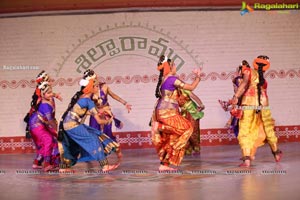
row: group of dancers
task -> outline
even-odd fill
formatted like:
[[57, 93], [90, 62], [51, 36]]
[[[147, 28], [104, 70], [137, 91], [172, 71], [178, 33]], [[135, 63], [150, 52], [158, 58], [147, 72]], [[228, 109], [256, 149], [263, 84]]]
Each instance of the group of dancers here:
[[[112, 122], [114, 122], [117, 128], [123, 128], [123, 123], [114, 116], [108, 102], [108, 96], [110, 96], [124, 105], [130, 113], [132, 105], [127, 102], [111, 91], [107, 84], [103, 83], [99, 83], [96, 74], [91, 70], [86, 70], [80, 82], [80, 89], [75, 93], [70, 102], [67, 109], [63, 114], [59, 123], [57, 121], [55, 117], [55, 107], [54, 98], [62, 99], [60, 95], [52, 92], [51, 79], [47, 73], [43, 71], [38, 75], [36, 80], [37, 84], [36, 89], [32, 97], [31, 108], [24, 119], [27, 124], [28, 131], [36, 146], [36, 155], [32, 167], [35, 169], [43, 169], [44, 171], [61, 170], [68, 170], [78, 162], [83, 162], [98, 161], [103, 171], [109, 171], [118, 167], [122, 158], [122, 154], [120, 146], [112, 132]], [[118, 159], [118, 163], [109, 166], [107, 156], [112, 152], [116, 152]], [[83, 123], [88, 114], [90, 117], [90, 122], [89, 126]]]
[[[32, 167], [46, 171], [59, 170], [69, 170], [78, 162], [85, 162], [98, 161], [102, 171], [108, 171], [116, 169], [120, 164], [123, 156], [118, 142], [112, 131], [112, 123], [118, 128], [123, 128], [123, 123], [115, 117], [108, 102], [108, 96], [123, 104], [128, 112], [132, 110], [132, 105], [127, 102], [113, 92], [106, 83], [99, 83], [96, 73], [92, 70], [86, 70], [79, 83], [80, 89], [73, 96], [66, 110], [58, 123], [55, 117], [55, 98], [62, 100], [60, 94], [53, 92], [51, 78], [44, 70], [36, 78], [37, 85], [31, 101], [31, 108], [24, 119], [27, 124], [27, 136], [32, 138], [36, 146], [36, 154]], [[159, 171], [175, 171], [185, 155], [200, 155], [200, 120], [204, 115], [203, 111], [205, 107], [200, 99], [192, 92], [198, 85], [201, 79], [201, 73], [200, 69], [193, 70], [194, 80], [191, 84], [183, 82], [176, 74], [176, 66], [172, 60], [163, 55], [159, 59], [157, 69], [160, 73], [155, 93], [157, 99], [151, 119], [151, 137], [160, 161]], [[242, 161], [241, 167], [249, 167], [254, 159], [257, 147], [267, 141], [277, 162], [281, 159], [282, 153], [277, 146], [277, 138], [274, 131], [274, 125], [268, 105], [267, 88], [267, 83], [263, 76], [264, 72], [270, 67], [268, 56], [260, 56], [254, 60], [252, 70], [246, 60], [240, 68], [240, 78], [235, 80], [236, 84], [235, 94], [228, 103], [222, 102], [223, 107], [230, 107], [232, 116], [231, 123], [239, 128], [235, 131], [242, 150]], [[107, 158], [113, 151], [117, 154], [118, 162], [110, 165]], [[89, 126], [85, 124], [86, 116], [90, 116]], [[242, 108], [247, 105], [247, 109]]]

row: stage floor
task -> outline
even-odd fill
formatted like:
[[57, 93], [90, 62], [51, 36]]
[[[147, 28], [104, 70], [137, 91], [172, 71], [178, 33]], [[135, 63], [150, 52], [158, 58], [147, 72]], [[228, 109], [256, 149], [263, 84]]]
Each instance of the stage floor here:
[[[154, 149], [128, 150], [123, 150], [124, 158], [119, 168], [107, 174], [103, 174], [98, 169], [97, 161], [91, 164], [79, 163], [74, 168], [75, 172], [71, 174], [45, 173], [41, 171], [30, 169], [34, 154], [12, 154], [0, 155], [0, 200], [22, 200], [27, 199], [31, 200], [82, 199], [128, 199], [132, 200], [139, 199], [145, 200], [174, 199], [197, 199], [206, 200], [223, 199], [227, 200], [231, 199], [252, 200], [258, 199], [271, 200], [278, 200], [282, 199], [295, 200], [300, 200], [299, 186], [300, 182], [300, 143], [281, 143], [280, 148], [284, 153], [281, 163], [275, 163], [269, 147], [266, 145], [258, 149], [256, 159], [251, 167], [245, 169], [237, 167], [240, 162], [240, 150], [238, 145], [202, 147], [201, 156], [186, 156], [177, 173], [158, 173], [159, 162]], [[111, 155], [108, 159], [112, 162], [116, 161], [116, 155]]]

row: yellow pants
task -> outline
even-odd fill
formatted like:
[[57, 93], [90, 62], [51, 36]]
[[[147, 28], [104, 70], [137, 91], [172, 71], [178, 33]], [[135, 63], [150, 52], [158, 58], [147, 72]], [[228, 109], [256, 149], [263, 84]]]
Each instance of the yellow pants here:
[[[276, 147], [278, 139], [275, 134], [274, 127], [274, 121], [272, 118], [271, 113], [269, 109], [264, 109], [257, 113], [256, 114], [256, 110], [245, 110], [243, 111], [243, 115], [239, 122], [239, 130], [238, 139], [240, 146], [243, 151], [243, 154], [248, 154], [253, 150], [259, 146], [256, 146], [260, 143], [257, 141], [261, 138], [260, 133], [260, 129], [264, 131], [266, 138], [267, 141], [271, 147], [272, 148], [272, 146]], [[248, 155], [243, 155], [246, 156], [250, 156]]]

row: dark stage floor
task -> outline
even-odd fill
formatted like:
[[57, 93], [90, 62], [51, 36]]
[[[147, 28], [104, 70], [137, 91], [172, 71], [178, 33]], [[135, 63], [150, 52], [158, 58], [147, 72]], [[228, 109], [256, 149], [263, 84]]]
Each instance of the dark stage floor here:
[[[30, 169], [34, 154], [26, 154], [0, 155], [0, 200], [20, 200], [26, 199], [30, 200], [85, 199], [124, 199], [129, 200], [140, 199], [144, 200], [149, 199], [153, 200], [168, 199], [195, 199], [208, 200], [220, 199], [229, 200], [233, 199], [258, 200], [262, 199], [267, 200], [300, 200], [300, 143], [283, 143], [279, 145], [284, 154], [281, 163], [275, 162], [268, 146], [266, 145], [260, 148], [257, 153], [256, 160], [251, 168], [245, 169], [237, 167], [240, 162], [240, 151], [238, 145], [203, 147], [201, 156], [186, 156], [181, 165], [178, 172], [172, 173], [158, 173], [159, 162], [154, 149], [128, 150], [123, 151], [124, 157], [123, 162], [119, 168], [107, 174], [100, 173], [96, 162], [89, 165], [85, 163], [79, 163], [74, 168], [75, 172], [71, 174], [45, 173], [41, 171]], [[116, 155], [111, 155], [108, 159], [112, 162], [116, 161]]]

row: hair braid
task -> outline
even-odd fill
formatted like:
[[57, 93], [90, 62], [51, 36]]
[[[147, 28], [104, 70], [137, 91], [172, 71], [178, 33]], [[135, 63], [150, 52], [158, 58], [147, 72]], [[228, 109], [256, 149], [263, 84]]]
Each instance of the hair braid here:
[[64, 130], [63, 126], [63, 122], [68, 113], [73, 107], [76, 104], [80, 97], [83, 93], [82, 91], [83, 87], [82, 87], [80, 91], [76, 92], [72, 98], [70, 103], [69, 104], [67, 109], [63, 114], [60, 120], [59, 125], [58, 137], [58, 141], [62, 141], [64, 136], [63, 136], [65, 131]]
[[160, 98], [161, 96], [160, 87], [162, 83], [163, 74], [164, 70], [162, 70], [164, 69], [160, 70], [160, 72], [157, 85], [156, 87], [155, 94], [156, 98]]
[[261, 105], [261, 100], [260, 102], [261, 98], [261, 87], [264, 85], [265, 81], [263, 73], [263, 65], [259, 65], [258, 71], [259, 79], [259, 84], [258, 82], [257, 87], [258, 101], [260, 107]]

